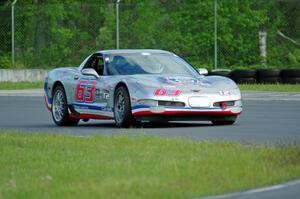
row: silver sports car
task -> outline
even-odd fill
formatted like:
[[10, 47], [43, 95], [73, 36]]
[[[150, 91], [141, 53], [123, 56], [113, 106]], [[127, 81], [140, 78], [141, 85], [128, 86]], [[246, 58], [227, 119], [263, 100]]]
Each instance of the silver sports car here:
[[51, 113], [54, 121], [58, 126], [69, 125], [74, 125], [78, 124], [79, 120], [87, 121], [90, 119], [114, 119], [117, 127], [130, 127], [144, 121], [210, 121], [216, 125], [220, 125], [233, 124], [242, 110], [241, 94], [239, 89], [235, 83], [230, 79], [219, 76], [205, 76], [208, 70], [202, 69], [198, 71], [177, 55], [171, 52], [160, 50], [106, 50], [93, 53], [89, 56], [76, 68], [58, 68], [51, 71], [47, 74], [44, 85], [46, 106]]

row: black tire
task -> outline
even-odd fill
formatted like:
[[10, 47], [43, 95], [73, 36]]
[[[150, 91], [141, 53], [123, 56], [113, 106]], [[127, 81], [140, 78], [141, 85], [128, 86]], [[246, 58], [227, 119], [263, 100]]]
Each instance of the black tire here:
[[255, 84], [257, 82], [256, 79], [257, 78], [247, 77], [237, 77], [233, 79], [236, 83], [241, 84]]
[[279, 77], [281, 75], [281, 71], [277, 69], [258, 69], [257, 72], [258, 75], [264, 77]]
[[256, 70], [233, 70], [230, 74], [231, 79], [233, 79], [236, 83], [243, 84], [255, 84], [257, 81], [257, 74]]
[[282, 81], [280, 77], [259, 77], [258, 79], [258, 83], [265, 84], [276, 84], [281, 82]]
[[229, 116], [227, 117], [221, 118], [217, 118], [211, 121], [214, 125], [231, 125], [235, 123], [237, 118], [237, 116]]
[[280, 83], [281, 81], [281, 71], [277, 69], [261, 69], [257, 70], [257, 77], [258, 83], [267, 84], [273, 84]]
[[300, 77], [287, 77], [283, 78], [283, 83], [288, 84], [300, 84]]
[[300, 69], [286, 69], [281, 71], [282, 79], [283, 83], [288, 84], [300, 84]]
[[285, 69], [281, 71], [281, 74], [283, 78], [290, 77], [295, 77], [300, 78], [300, 69]]
[[214, 75], [219, 76], [230, 77], [230, 71], [209, 71], [208, 76], [210, 76]]
[[231, 71], [231, 76], [234, 77], [245, 77], [252, 78], [256, 78], [256, 74], [257, 74], [256, 70], [245, 69], [245, 70], [238, 69], [236, 70]]
[[[80, 119], [76, 119], [70, 118], [68, 111], [68, 107], [66, 95], [63, 86], [58, 86], [54, 89], [53, 94], [53, 100], [51, 108], [52, 118], [56, 125], [61, 126], [73, 126], [77, 125]], [[55, 114], [56, 105], [57, 107], [58, 105], [61, 106], [61, 116], [58, 117], [58, 112], [57, 110]], [[57, 95], [61, 95], [62, 98], [59, 104], [53, 104], [56, 103], [57, 98], [56, 100]], [[57, 102], [58, 103], [58, 100]]]
[[[134, 126], [137, 122], [135, 120], [131, 110], [131, 105], [130, 100], [129, 93], [126, 87], [125, 86], [121, 86], [117, 88], [114, 95], [114, 114], [115, 122], [116, 126], [126, 128]], [[120, 101], [123, 100], [120, 98], [124, 98], [124, 101]]]

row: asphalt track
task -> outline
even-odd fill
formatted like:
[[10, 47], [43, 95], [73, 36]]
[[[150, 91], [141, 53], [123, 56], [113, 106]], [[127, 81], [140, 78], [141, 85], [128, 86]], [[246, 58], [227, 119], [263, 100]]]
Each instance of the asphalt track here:
[[186, 122], [159, 124], [153, 124], [145, 123], [142, 128], [130, 129], [120, 129], [114, 126], [114, 121], [108, 120], [104, 121], [96, 120], [92, 120], [88, 122], [80, 122], [78, 126], [74, 127], [57, 127], [53, 122], [50, 114], [45, 107], [43, 97], [26, 97], [0, 96], [0, 130], [10, 130], [24, 132], [67, 133], [75, 135], [100, 135], [98, 134], [113, 135], [127, 133], [131, 134], [138, 133], [144, 133], [148, 135], [173, 136], [184, 137], [194, 139], [223, 140], [236, 141], [247, 144], [266, 144], [270, 145], [277, 144], [292, 144], [296, 143], [300, 144], [300, 101], [273, 101], [251, 100], [243, 100], [243, 106], [244, 110], [235, 124], [230, 126], [214, 126], [209, 122]]
[[[32, 132], [48, 133], [59, 134], [63, 133], [81, 136], [94, 135], [139, 134], [139, 133], [151, 135], [183, 137], [192, 139], [207, 140], [219, 140], [236, 141], [245, 144], [265, 144], [269, 145], [294, 144], [300, 144], [300, 102], [299, 93], [291, 98], [278, 96], [273, 96], [269, 98], [262, 96], [257, 98], [257, 94], [250, 93], [243, 102], [244, 111], [238, 120], [236, 124], [229, 126], [214, 126], [208, 122], [187, 122], [159, 124], [151, 124], [145, 123], [142, 128], [132, 129], [120, 129], [115, 126], [113, 121], [108, 121], [92, 120], [86, 123], [81, 121], [77, 127], [56, 127], [52, 121], [51, 115], [44, 106], [44, 99], [40, 96], [0, 96], [0, 131], [12, 131], [25, 133]], [[292, 199], [300, 198], [300, 183], [284, 186], [276, 186], [278, 189], [269, 188], [220, 196], [207, 197], [213, 199], [221, 198], [258, 199], [275, 199], [279, 198]]]

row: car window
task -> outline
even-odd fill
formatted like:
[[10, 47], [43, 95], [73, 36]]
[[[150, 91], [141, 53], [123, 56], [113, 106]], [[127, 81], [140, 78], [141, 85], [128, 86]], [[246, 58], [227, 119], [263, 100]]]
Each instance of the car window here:
[[85, 68], [93, 68], [98, 74], [98, 75], [102, 76], [103, 75], [104, 65], [104, 61], [102, 56], [98, 55], [93, 55], [90, 59], [86, 64], [84, 67]]
[[111, 57], [112, 62], [111, 60], [110, 66], [114, 66], [109, 68], [109, 74], [125, 74], [129, 75], [134, 74], [146, 74], [146, 70], [145, 72], [138, 64], [132, 62], [125, 57], [120, 55], [115, 56]]
[[116, 54], [110, 55], [105, 58], [107, 70], [108, 70], [108, 74], [113, 75], [125, 75], [144, 74], [148, 74], [171, 75], [191, 75], [195, 76], [198, 75], [194, 68], [178, 56], [172, 54], [160, 53], [145, 53], [128, 53]]

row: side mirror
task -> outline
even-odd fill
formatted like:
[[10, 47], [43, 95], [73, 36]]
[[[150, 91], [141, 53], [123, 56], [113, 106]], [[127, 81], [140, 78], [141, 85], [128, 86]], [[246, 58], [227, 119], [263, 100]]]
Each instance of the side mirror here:
[[199, 67], [198, 72], [200, 75], [204, 75], [204, 76], [208, 74], [208, 70], [204, 68], [200, 68]]
[[90, 68], [85, 68], [87, 69], [83, 69], [82, 72], [83, 75], [92, 76], [97, 77], [95, 78], [99, 78], [100, 77], [96, 71], [94, 69]]

